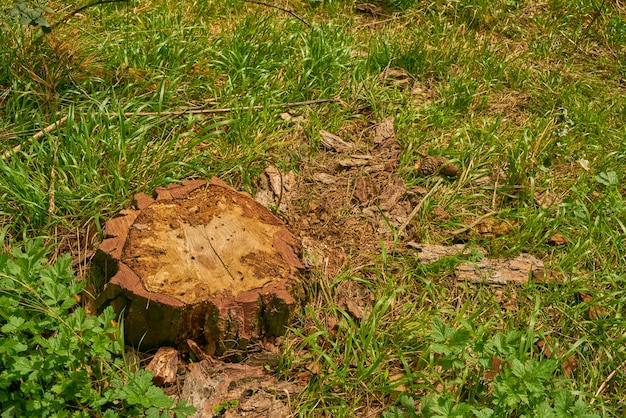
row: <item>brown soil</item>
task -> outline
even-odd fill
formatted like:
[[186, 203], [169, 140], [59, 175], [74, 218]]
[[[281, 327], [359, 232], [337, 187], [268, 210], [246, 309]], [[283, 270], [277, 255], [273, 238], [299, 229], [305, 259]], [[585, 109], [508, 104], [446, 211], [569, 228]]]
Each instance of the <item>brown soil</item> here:
[[[360, 122], [336, 132], [344, 136], [342, 143], [336, 142], [336, 149], [328, 148], [317, 154], [312, 162], [303, 163], [296, 181], [282, 190], [282, 195], [271, 187], [271, 172], [276, 171], [275, 166], [265, 171], [270, 180], [262, 179], [256, 199], [267, 205], [280, 204], [280, 215], [290, 231], [300, 238], [303, 249], [303, 261], [306, 266], [321, 273], [326, 277], [334, 277], [343, 270], [371, 263], [384, 245], [390, 249], [393, 245], [393, 228], [397, 228], [406, 221], [418, 197], [404, 186], [404, 182], [396, 173], [400, 156], [400, 145], [396, 142], [392, 118], [372, 127]], [[288, 178], [289, 174], [282, 173], [282, 178]], [[349, 150], [344, 146], [349, 143]]]

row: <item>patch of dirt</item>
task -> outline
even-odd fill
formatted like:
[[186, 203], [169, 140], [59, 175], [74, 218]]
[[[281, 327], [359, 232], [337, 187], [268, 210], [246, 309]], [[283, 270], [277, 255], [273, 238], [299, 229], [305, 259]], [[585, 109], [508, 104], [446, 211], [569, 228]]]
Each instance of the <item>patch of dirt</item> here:
[[401, 151], [400, 146], [395, 137], [394, 121], [391, 116], [372, 126], [358, 125], [341, 129], [334, 133], [321, 131], [320, 136], [324, 150], [316, 155], [314, 161], [301, 164], [299, 176], [294, 184], [292, 173], [282, 173], [283, 188], [275, 187], [271, 174], [276, 171], [276, 167], [268, 167], [255, 197], [264, 204], [278, 206], [289, 230], [302, 240], [304, 261], [308, 268], [321, 269], [325, 277], [334, 277], [347, 267], [370, 263], [375, 254], [380, 254], [381, 244], [390, 249], [393, 245], [393, 230], [406, 222], [416, 200], [396, 173]]

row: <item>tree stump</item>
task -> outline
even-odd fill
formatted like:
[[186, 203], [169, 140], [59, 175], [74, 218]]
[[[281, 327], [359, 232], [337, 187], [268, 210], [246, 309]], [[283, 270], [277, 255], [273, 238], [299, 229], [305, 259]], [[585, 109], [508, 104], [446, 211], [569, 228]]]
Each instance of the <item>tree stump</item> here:
[[96, 308], [100, 311], [109, 305], [123, 315], [125, 342], [143, 349], [153, 348], [165, 344], [180, 345], [188, 339], [198, 342], [209, 354], [220, 354], [229, 349], [244, 350], [250, 340], [282, 335], [301, 299], [301, 287], [297, 275], [302, 266], [294, 251], [295, 239], [278, 218], [248, 195], [237, 191], [215, 178], [208, 184], [200, 179], [157, 189], [153, 197], [141, 193], [135, 196], [136, 209], [122, 211], [122, 215], [107, 222], [104, 228], [105, 237], [93, 260], [96, 271], [106, 284], [96, 300]]

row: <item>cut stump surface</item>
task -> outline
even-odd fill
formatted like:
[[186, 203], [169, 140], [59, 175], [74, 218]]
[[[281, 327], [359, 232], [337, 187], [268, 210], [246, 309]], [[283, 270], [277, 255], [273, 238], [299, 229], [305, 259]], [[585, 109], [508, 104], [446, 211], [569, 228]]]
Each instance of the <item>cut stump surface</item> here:
[[[210, 354], [231, 348], [244, 348], [250, 339], [282, 335], [296, 305], [299, 296], [297, 272], [302, 266], [294, 251], [295, 239], [278, 218], [248, 195], [238, 192], [215, 178], [209, 184], [199, 180], [157, 189], [154, 198], [140, 193], [135, 198], [136, 209], [123, 211], [122, 216], [110, 220], [104, 227], [105, 237], [93, 262], [107, 283], [95, 303], [99, 310], [111, 305], [117, 312], [124, 312], [126, 342], [146, 348], [167, 344], [180, 344], [188, 339], [204, 344]], [[227, 340], [235, 343], [235, 347], [224, 345]]]

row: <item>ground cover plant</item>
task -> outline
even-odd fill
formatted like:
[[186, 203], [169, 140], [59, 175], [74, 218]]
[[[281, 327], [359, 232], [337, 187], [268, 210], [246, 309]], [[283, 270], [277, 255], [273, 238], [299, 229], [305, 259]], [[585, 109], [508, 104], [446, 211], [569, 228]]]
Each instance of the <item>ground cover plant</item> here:
[[[110, 312], [90, 317], [72, 296], [85, 290], [68, 268], [82, 278], [104, 222], [126, 207], [132, 195], [183, 179], [215, 176], [253, 194], [263, 187], [264, 170], [270, 165], [294, 174], [299, 185], [286, 206], [271, 207], [301, 236], [312, 237], [332, 250], [311, 261], [307, 275], [309, 303], [281, 343], [282, 359], [272, 373], [305, 386], [297, 399], [290, 399], [293, 413], [305, 416], [591, 416], [623, 416], [625, 383], [626, 186], [626, 4], [602, 0], [392, 1], [363, 5], [348, 1], [284, 0], [270, 6], [253, 2], [145, 0], [99, 4], [64, 19], [71, 10], [64, 1], [32, 2], [43, 14], [21, 22], [7, 14], [0, 24], [0, 218], [2, 228], [0, 348], [4, 370], [0, 376], [0, 404], [24, 400], [13, 415], [50, 408], [99, 416], [108, 408], [123, 416], [173, 407], [142, 375], [126, 369]], [[539, 258], [558, 280], [547, 283], [532, 277], [524, 283], [489, 284], [458, 280], [458, 265], [489, 259], [509, 259], [525, 252]], [[338, 167], [321, 131], [333, 133], [373, 159], [393, 161], [376, 173], [350, 165]], [[413, 216], [400, 226], [376, 196], [384, 194], [400, 183]], [[425, 263], [414, 244], [461, 244], [474, 250]], [[425, 156], [445, 157], [459, 169], [457, 177], [425, 172], [416, 164]], [[378, 141], [376, 131], [392, 115], [392, 142]], [[139, 396], [121, 392], [131, 380], [143, 389]], [[313, 176], [321, 170], [334, 177], [326, 183]], [[73, 354], [57, 350], [53, 344], [73, 345]], [[13, 1], [1, 0], [2, 9], [15, 10]], [[36, 134], [57, 120], [59, 125], [43, 135]]]

